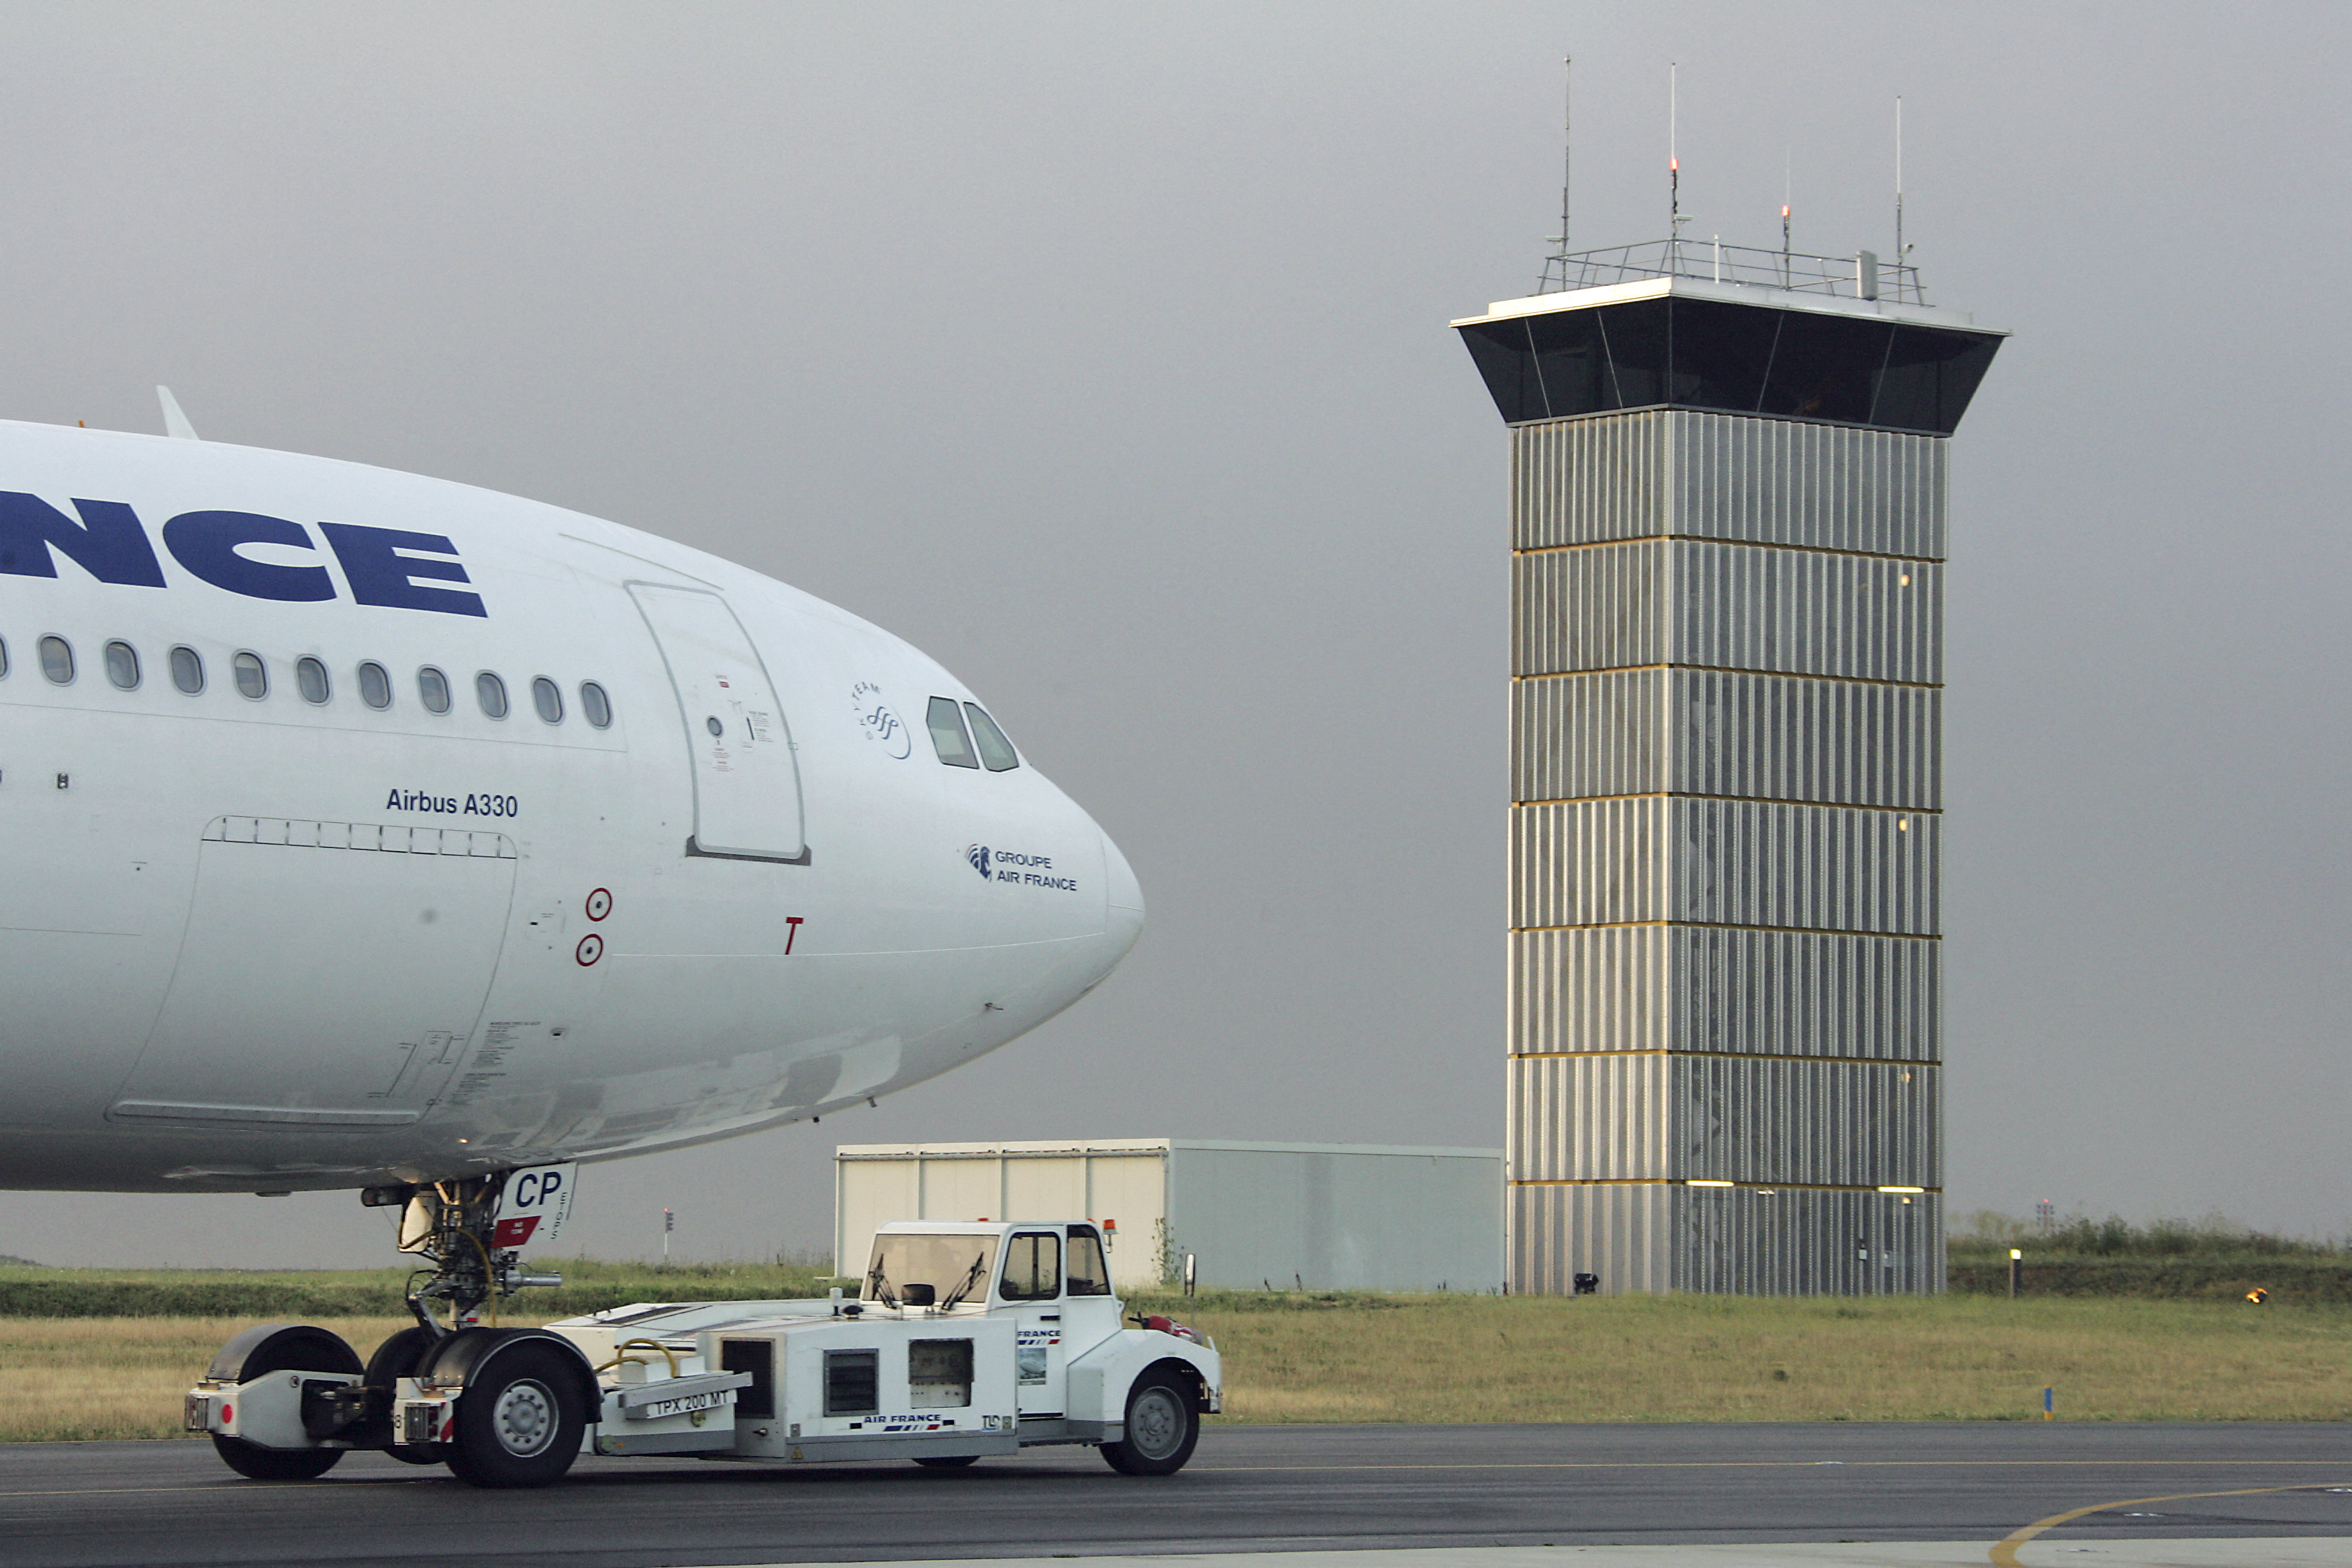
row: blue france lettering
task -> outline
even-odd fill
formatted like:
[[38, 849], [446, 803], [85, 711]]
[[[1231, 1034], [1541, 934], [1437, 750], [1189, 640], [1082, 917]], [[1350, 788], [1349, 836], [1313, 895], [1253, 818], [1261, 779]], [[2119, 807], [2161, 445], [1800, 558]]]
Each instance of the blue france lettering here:
[[323, 566], [289, 566], [258, 561], [240, 553], [241, 545], [266, 544], [315, 552], [306, 530], [292, 521], [236, 511], [203, 511], [180, 514], [165, 523], [162, 531], [166, 548], [182, 567], [206, 583], [248, 597], [290, 602], [317, 602], [333, 599], [337, 594], [331, 575]]
[[[124, 502], [74, 498], [72, 516], [29, 492], [0, 491], [0, 574], [57, 578], [56, 556], [62, 555], [98, 582], [120, 585], [168, 587], [155, 548], [132, 508]], [[305, 525], [291, 520], [235, 510], [194, 510], [173, 516], [160, 530], [164, 549], [179, 567], [204, 583], [246, 597], [292, 603], [320, 602], [339, 597], [335, 578], [323, 564], [262, 561], [244, 552], [251, 545], [318, 553], [319, 547]], [[486, 617], [488, 610], [478, 594], [435, 584], [471, 583], [454, 543], [444, 535], [323, 521], [317, 525], [331, 547], [354, 604]]]
[[58, 574], [51, 551], [62, 553], [99, 581], [115, 584], [164, 587], [164, 579], [152, 546], [132, 510], [124, 503], [75, 500], [72, 503], [81, 520], [79, 523], [36, 496], [21, 492], [0, 492], [0, 574], [54, 579]]

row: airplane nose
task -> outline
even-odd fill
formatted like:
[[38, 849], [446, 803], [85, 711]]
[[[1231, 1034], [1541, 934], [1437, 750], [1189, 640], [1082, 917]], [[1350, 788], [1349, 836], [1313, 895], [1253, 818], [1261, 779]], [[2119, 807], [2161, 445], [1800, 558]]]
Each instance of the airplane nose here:
[[1107, 931], [1116, 942], [1115, 963], [1131, 950], [1144, 924], [1145, 904], [1139, 884], [1131, 867], [1114, 841], [1105, 833], [1102, 842], [1106, 875]]

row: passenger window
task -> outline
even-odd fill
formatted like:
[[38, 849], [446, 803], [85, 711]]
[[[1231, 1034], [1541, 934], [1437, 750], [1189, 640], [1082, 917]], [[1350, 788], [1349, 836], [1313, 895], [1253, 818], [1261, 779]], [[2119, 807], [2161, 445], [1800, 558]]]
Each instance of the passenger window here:
[[1060, 1294], [1061, 1238], [1052, 1232], [1015, 1234], [1009, 1241], [1000, 1294], [1004, 1300], [1037, 1300], [1056, 1299]]
[[240, 693], [248, 699], [258, 700], [267, 697], [268, 687], [266, 667], [259, 656], [249, 651], [240, 651], [233, 658], [233, 668], [236, 684]]
[[583, 682], [579, 689], [583, 715], [592, 726], [600, 729], [608, 728], [612, 721], [612, 709], [605, 690], [596, 682]]
[[324, 705], [331, 697], [331, 685], [327, 669], [321, 661], [313, 657], [304, 657], [297, 661], [296, 669], [299, 691], [305, 700], [314, 705]]
[[198, 694], [204, 689], [205, 683], [205, 667], [200, 655], [191, 647], [178, 645], [170, 651], [169, 659], [173, 685], [184, 694]]
[[1009, 741], [990, 716], [979, 705], [967, 701], [963, 706], [970, 718], [971, 732], [986, 767], [991, 771], [1006, 771], [1019, 767], [1019, 759]]
[[357, 673], [362, 699], [367, 707], [378, 710], [388, 709], [392, 700], [392, 688], [388, 673], [384, 667], [373, 661], [364, 661], [358, 666]]
[[106, 670], [110, 683], [120, 689], [129, 690], [137, 689], [141, 680], [140, 663], [135, 650], [124, 641], [113, 640], [105, 645], [104, 652]]
[[1069, 1248], [1067, 1294], [1073, 1297], [1110, 1295], [1112, 1290], [1099, 1235], [1091, 1228], [1074, 1226], [1069, 1229]]
[[420, 701], [429, 712], [438, 715], [446, 714], [450, 710], [452, 701], [450, 687], [444, 672], [433, 667], [422, 667], [417, 676]]
[[532, 689], [534, 706], [538, 715], [544, 722], [552, 725], [562, 723], [563, 716], [563, 705], [560, 689], [552, 680], [541, 676], [533, 680]]
[[934, 696], [929, 700], [928, 725], [939, 758], [946, 765], [977, 769], [979, 763], [973, 752], [960, 708], [954, 699]]
[[53, 635], [41, 637], [38, 647], [43, 673], [53, 683], [62, 685], [71, 683], [75, 675], [74, 658], [70, 646], [61, 637]]
[[508, 713], [508, 698], [502, 679], [494, 673], [485, 671], [478, 674], [476, 684], [478, 698], [481, 710], [487, 716], [495, 720], [502, 720]]

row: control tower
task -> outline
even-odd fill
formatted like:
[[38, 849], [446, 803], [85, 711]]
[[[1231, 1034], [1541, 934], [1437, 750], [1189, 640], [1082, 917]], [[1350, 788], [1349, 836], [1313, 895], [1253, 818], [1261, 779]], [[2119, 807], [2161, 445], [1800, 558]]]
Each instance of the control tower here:
[[2004, 335], [1925, 303], [1910, 267], [1672, 241], [1554, 258], [1564, 289], [1502, 302], [1455, 323], [1510, 432], [1512, 594], [1507, 1273], [1514, 1291], [1567, 1293], [1591, 1274], [1601, 1290], [1841, 1294], [1940, 1291], [1944, 1283], [1939, 889], [1942, 639], [1948, 443]]

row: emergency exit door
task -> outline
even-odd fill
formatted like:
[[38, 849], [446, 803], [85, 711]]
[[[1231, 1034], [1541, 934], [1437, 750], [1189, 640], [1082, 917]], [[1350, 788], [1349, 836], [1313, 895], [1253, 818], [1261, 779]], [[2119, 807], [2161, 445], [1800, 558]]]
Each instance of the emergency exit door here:
[[788, 726], [758, 652], [724, 598], [717, 593], [635, 582], [628, 585], [663, 655], [680, 709], [694, 788], [694, 829], [688, 845], [688, 853], [805, 864], [808, 859], [800, 783]]

